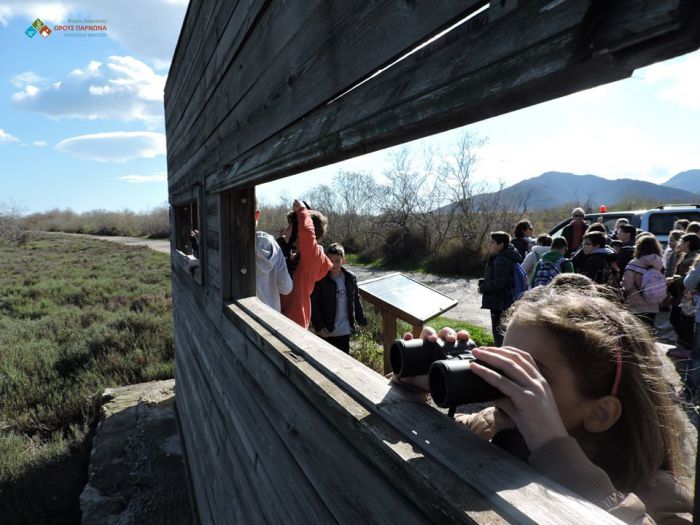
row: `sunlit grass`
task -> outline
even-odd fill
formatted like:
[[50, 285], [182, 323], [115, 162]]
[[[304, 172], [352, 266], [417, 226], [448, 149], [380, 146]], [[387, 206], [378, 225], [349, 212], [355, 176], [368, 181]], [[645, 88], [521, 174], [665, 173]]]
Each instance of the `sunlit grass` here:
[[[88, 472], [75, 472], [86, 466], [90, 425], [96, 421], [101, 393], [106, 387], [173, 377], [172, 304], [168, 256], [143, 248], [121, 246], [95, 240], [68, 236], [32, 234], [24, 245], [1, 246], [3, 262], [0, 266], [0, 515], [11, 516], [21, 508], [38, 522], [46, 522], [48, 511], [59, 524], [78, 508], [77, 496]], [[78, 485], [66, 496], [67, 484]]]

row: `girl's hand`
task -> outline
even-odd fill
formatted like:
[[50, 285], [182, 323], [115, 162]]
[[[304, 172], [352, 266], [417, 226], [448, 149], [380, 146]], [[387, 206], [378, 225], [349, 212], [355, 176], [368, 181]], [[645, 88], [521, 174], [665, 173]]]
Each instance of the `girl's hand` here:
[[472, 350], [474, 357], [487, 363], [497, 370], [492, 370], [476, 363], [471, 363], [471, 371], [501, 391], [506, 397], [495, 402], [495, 406], [505, 412], [513, 421], [524, 438], [529, 449], [533, 451], [553, 439], [568, 435], [558, 410], [551, 388], [540, 372], [530, 354], [513, 347], [487, 347]]
[[511, 419], [502, 411], [494, 407], [489, 407], [476, 413], [470, 414], [455, 414], [455, 421], [466, 426], [479, 437], [486, 440], [490, 440], [497, 433], [502, 430], [509, 428], [514, 428], [515, 426]]

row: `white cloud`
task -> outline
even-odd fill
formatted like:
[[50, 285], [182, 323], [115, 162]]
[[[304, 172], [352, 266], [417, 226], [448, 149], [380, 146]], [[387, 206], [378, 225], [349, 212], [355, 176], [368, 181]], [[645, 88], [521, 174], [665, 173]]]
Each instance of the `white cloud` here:
[[696, 52], [665, 62], [658, 63], [635, 72], [635, 76], [643, 78], [645, 82], [659, 86], [658, 96], [662, 100], [674, 103], [686, 109], [700, 111], [700, 53]]
[[11, 95], [14, 107], [43, 114], [55, 118], [106, 119], [124, 121], [142, 121], [152, 128], [163, 124], [163, 91], [166, 77], [156, 73], [146, 64], [131, 56], [110, 56], [105, 63], [91, 61], [85, 68], [72, 70], [64, 80], [51, 83], [44, 81], [39, 86], [35, 85], [36, 77], [31, 71], [14, 76], [13, 81], [21, 90]]
[[120, 177], [116, 178], [119, 180], [124, 180], [130, 183], [142, 183], [159, 182], [163, 182], [167, 181], [167, 173], [161, 172], [153, 175], [139, 175], [133, 174]]
[[12, 18], [20, 17], [25, 19], [28, 25], [37, 17], [46, 23], [55, 25], [70, 18], [83, 19], [106, 19], [108, 37], [119, 42], [123, 47], [138, 56], [151, 61], [157, 69], [170, 64], [189, 0], [72, 0], [60, 1], [2, 0], [0, 7], [0, 25], [6, 26]]
[[0, 143], [6, 143], [17, 142], [20, 140], [18, 139], [12, 135], [6, 132], [2, 129], [0, 127]]
[[10, 20], [15, 17], [24, 17], [30, 22], [38, 17], [45, 22], [57, 22], [64, 19], [71, 10], [72, 3], [68, 2], [56, 2], [17, 0], [3, 0], [3, 4], [0, 8], [0, 25], [7, 26]]
[[32, 71], [27, 71], [22, 73], [18, 74], [11, 78], [10, 82], [16, 87], [21, 88], [27, 85], [37, 85], [45, 83], [45, 79], [36, 73]]
[[70, 155], [80, 159], [104, 162], [125, 162], [129, 160], [141, 158], [153, 158], [159, 155], [164, 155], [166, 151], [165, 135], [161, 133], [149, 132], [109, 132], [71, 137], [60, 142], [56, 145], [56, 149]]
[[48, 145], [49, 144], [45, 141], [33, 141], [32, 143], [34, 146], [43, 147]]

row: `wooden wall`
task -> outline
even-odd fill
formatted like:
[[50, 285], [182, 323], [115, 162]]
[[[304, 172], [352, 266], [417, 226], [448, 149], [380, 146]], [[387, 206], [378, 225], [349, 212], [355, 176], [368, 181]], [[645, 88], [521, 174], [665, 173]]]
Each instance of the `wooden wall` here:
[[575, 497], [474, 436], [406, 392], [391, 388], [386, 380], [251, 298], [251, 246], [254, 228], [248, 199], [254, 185], [505, 112], [631, 74], [634, 68], [699, 47], [700, 2], [689, 0], [554, 1], [544, 0], [494, 2], [444, 37], [397, 63], [393, 63], [419, 44], [485, 6], [488, 2], [443, 0], [191, 0], [165, 90], [170, 203], [197, 195], [203, 253], [200, 279], [193, 278], [179, 263], [172, 264], [178, 410], [200, 519], [204, 523], [559, 523], [616, 522], [612, 517]]

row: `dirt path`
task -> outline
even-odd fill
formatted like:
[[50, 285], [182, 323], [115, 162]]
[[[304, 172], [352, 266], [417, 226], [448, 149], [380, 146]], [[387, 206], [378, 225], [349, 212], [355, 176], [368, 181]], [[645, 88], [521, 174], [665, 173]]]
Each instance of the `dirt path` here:
[[[491, 325], [489, 311], [480, 309], [481, 297], [477, 292], [477, 279], [469, 279], [437, 276], [439, 275], [406, 272], [402, 273], [458, 301], [457, 305], [452, 309], [446, 312], [446, 317], [465, 321], [489, 329]], [[163, 253], [170, 253], [170, 242], [166, 239], [152, 239], [125, 237], [81, 235], [83, 236], [133, 246], [144, 246]], [[347, 268], [357, 275], [358, 282], [396, 272], [348, 265]]]
[[170, 241], [167, 239], [152, 239], [114, 236], [101, 236], [77, 234], [86, 237], [93, 238], [133, 246], [145, 246], [155, 251], [170, 254]]

